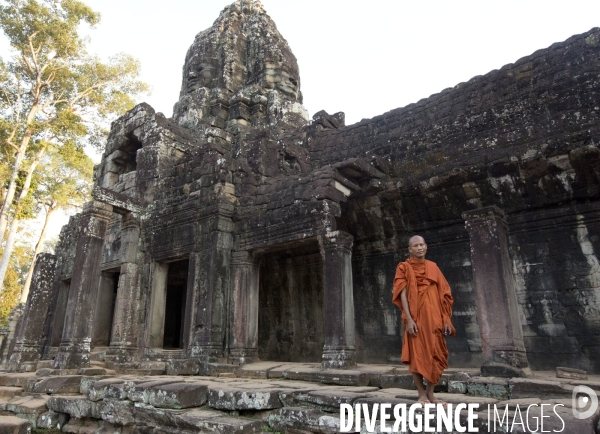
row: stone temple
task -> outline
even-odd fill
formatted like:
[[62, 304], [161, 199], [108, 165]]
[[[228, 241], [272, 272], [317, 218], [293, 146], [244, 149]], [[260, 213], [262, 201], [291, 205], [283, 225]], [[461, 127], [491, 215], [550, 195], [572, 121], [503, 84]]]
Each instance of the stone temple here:
[[322, 369], [351, 369], [358, 364], [400, 364], [401, 328], [399, 312], [390, 299], [396, 264], [407, 257], [407, 239], [421, 233], [430, 245], [428, 258], [438, 263], [453, 288], [456, 337], [448, 340], [451, 366], [480, 368], [483, 375], [516, 377], [561, 366], [600, 373], [600, 29], [594, 29], [408, 106], [347, 126], [342, 113], [317, 112], [311, 120], [302, 104], [299, 67], [290, 47], [257, 0], [237, 0], [223, 11], [212, 27], [197, 35], [185, 58], [181, 91], [171, 119], [141, 103], [112, 124], [101, 163], [96, 167], [93, 199], [62, 230], [55, 254], [39, 256], [31, 293], [14, 340], [9, 370], [34, 371], [40, 359], [56, 371], [90, 367], [90, 360], [100, 353], [108, 368], [121, 372], [146, 369], [175, 374], [212, 374], [259, 361], [318, 363]]

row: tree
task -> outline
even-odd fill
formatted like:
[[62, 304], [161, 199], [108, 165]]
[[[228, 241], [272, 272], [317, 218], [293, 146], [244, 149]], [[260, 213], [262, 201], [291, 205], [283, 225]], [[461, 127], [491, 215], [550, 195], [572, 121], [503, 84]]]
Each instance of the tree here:
[[37, 241], [21, 293], [20, 302], [25, 303], [27, 299], [36, 258], [43, 248], [47, 232], [48, 224], [53, 213], [58, 210], [77, 207], [90, 198], [93, 173], [93, 161], [85, 153], [83, 149], [71, 142], [49, 152], [45, 161], [39, 169], [36, 175], [38, 186], [34, 195], [37, 202], [43, 210], [45, 214], [41, 232]]
[[[122, 113], [133, 106], [133, 96], [147, 91], [147, 85], [138, 80], [139, 64], [132, 56], [118, 54], [105, 63], [85, 51], [85, 41], [78, 33], [78, 26], [84, 22], [94, 27], [99, 21], [99, 15], [84, 3], [76, 0], [0, 0], [0, 27], [8, 39], [15, 55], [8, 61], [0, 60], [0, 137], [2, 141], [4, 164], [10, 168], [9, 182], [3, 193], [2, 207], [0, 211], [0, 243], [5, 238], [9, 221], [13, 216], [2, 256], [10, 255], [18, 222], [15, 216], [29, 192], [35, 171], [50, 148], [60, 148], [65, 142], [81, 144], [83, 140], [98, 146], [107, 133], [102, 126], [107, 116]], [[4, 279], [8, 257], [0, 262], [0, 283]], [[18, 193], [19, 176], [23, 176], [22, 187]]]

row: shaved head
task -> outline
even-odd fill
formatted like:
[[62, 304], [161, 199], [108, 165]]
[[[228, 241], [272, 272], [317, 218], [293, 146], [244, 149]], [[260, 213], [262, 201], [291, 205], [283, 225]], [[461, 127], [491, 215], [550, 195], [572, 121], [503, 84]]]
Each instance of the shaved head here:
[[408, 247], [410, 247], [414, 242], [421, 241], [424, 243], [425, 241], [423, 237], [419, 235], [415, 235], [410, 238], [408, 242]]

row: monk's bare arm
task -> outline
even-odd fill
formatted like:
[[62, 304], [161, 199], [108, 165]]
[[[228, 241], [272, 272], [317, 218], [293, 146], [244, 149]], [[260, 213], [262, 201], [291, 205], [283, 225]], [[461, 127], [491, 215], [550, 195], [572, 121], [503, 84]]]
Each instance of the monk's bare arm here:
[[416, 336], [418, 329], [416, 324], [411, 315], [408, 302], [407, 293], [407, 288], [402, 290], [400, 295], [403, 309], [407, 319], [407, 329], [408, 333], [412, 336]]

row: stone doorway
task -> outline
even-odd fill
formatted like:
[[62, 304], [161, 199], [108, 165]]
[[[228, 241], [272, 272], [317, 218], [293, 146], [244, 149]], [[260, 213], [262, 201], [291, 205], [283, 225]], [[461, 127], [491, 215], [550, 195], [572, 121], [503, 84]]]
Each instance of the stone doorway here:
[[166, 291], [165, 314], [163, 349], [179, 349], [183, 348], [183, 338], [186, 301], [186, 293], [189, 268], [189, 259], [169, 263]]
[[92, 344], [93, 347], [105, 347], [110, 345], [116, 300], [120, 275], [119, 269], [103, 272], [100, 278], [100, 283], [97, 298], [94, 325], [94, 332]]
[[167, 262], [156, 262], [154, 266], [152, 290], [149, 347], [170, 350], [183, 349], [185, 316], [189, 267], [189, 258]]
[[324, 316], [323, 262], [318, 243], [315, 239], [308, 243], [263, 254], [260, 272], [259, 293], [258, 342], [258, 355], [261, 360], [305, 362], [321, 362], [325, 339]]

